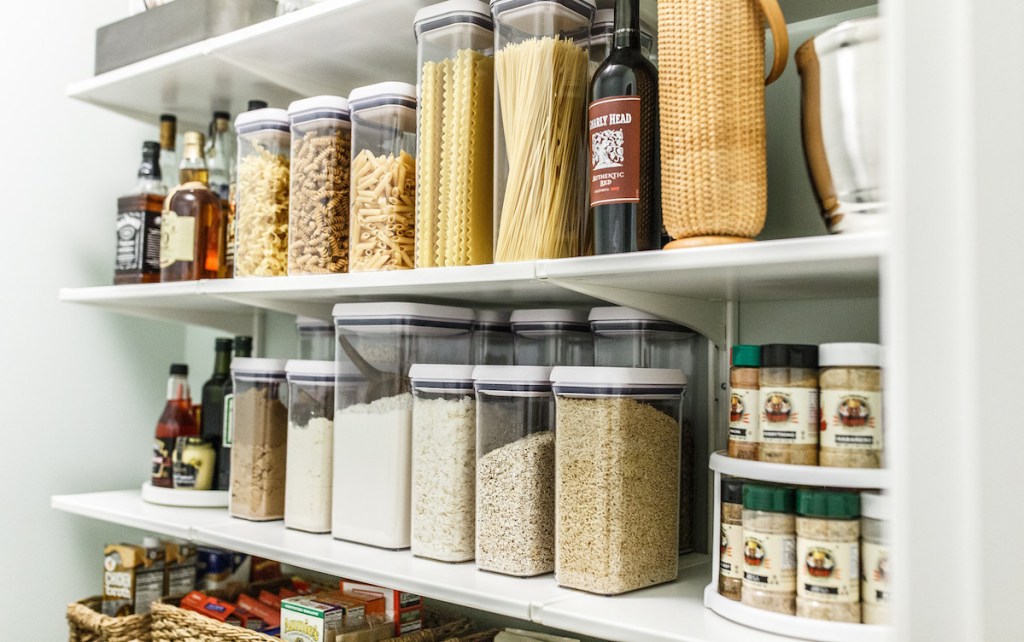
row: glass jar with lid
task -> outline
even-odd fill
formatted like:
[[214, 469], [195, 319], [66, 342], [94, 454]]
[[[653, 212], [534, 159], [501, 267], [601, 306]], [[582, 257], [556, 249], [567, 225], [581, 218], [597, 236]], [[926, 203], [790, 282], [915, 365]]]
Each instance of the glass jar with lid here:
[[761, 365], [759, 373], [760, 393], [760, 417], [761, 441], [758, 453], [759, 461], [816, 466], [818, 459], [819, 409], [818, 402], [818, 345], [770, 344], [761, 346]]
[[525, 309], [514, 311], [511, 316], [511, 323], [515, 344], [515, 365], [558, 366], [593, 366], [594, 358], [593, 338], [588, 324], [586, 311], [563, 309]]
[[240, 113], [235, 120], [238, 154], [236, 191], [234, 277], [279, 276], [288, 274], [288, 238], [290, 171], [290, 126], [287, 112], [282, 109], [265, 108]]
[[821, 410], [821, 425], [819, 463], [823, 466], [874, 468], [882, 468], [883, 442], [883, 420], [881, 354], [881, 346], [873, 343], [830, 343], [819, 346]]
[[232, 516], [257, 521], [278, 520], [284, 518], [287, 452], [288, 411], [287, 404], [286, 361], [277, 359], [236, 357], [232, 361], [231, 368], [233, 383], [233, 438], [231, 450], [231, 469], [229, 511]]
[[816, 489], [797, 489], [797, 582], [796, 615], [807, 618], [830, 621], [857, 623], [861, 622], [859, 545], [860, 527], [860, 495], [856, 492], [835, 491]]

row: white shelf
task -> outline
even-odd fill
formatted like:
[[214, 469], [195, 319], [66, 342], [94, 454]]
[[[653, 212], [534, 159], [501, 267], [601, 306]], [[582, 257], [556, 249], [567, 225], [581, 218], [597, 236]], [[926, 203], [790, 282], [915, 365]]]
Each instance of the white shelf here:
[[70, 96], [156, 125], [159, 113], [174, 112], [185, 125], [195, 126], [207, 123], [214, 109], [224, 109], [233, 114], [243, 110], [249, 99], [262, 99], [277, 107], [285, 107], [293, 99], [321, 94], [346, 95], [354, 87], [384, 80], [415, 82], [416, 50], [412, 24], [415, 12], [433, 0], [327, 0], [317, 5], [171, 51], [70, 85], [67, 92]]
[[746, 460], [730, 457], [722, 450], [711, 454], [709, 467], [720, 474], [747, 479], [784, 484], [861, 489], [890, 489], [891, 479], [889, 471], [885, 469], [844, 468], [782, 464]]
[[112, 491], [67, 495], [56, 495], [51, 498], [51, 506], [59, 510], [100, 520], [184, 539], [191, 539], [195, 528], [201, 525], [222, 523], [226, 517], [225, 509], [209, 508], [188, 508], [164, 506], [147, 503], [141, 499], [141, 490]]

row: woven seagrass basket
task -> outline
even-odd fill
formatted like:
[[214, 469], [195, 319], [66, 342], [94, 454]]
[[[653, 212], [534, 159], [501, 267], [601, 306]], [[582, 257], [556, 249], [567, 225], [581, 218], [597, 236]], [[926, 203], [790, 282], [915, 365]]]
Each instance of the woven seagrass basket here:
[[[788, 55], [788, 35], [778, 0], [660, 0], [658, 4], [659, 74], [663, 217], [667, 232], [675, 239], [665, 249], [750, 241], [763, 229], [767, 206], [767, 184], [764, 87], [783, 73]], [[765, 50], [764, 23], [766, 18], [772, 31], [774, 44], [774, 63], [766, 81], [763, 74]]]
[[151, 618], [150, 614], [113, 617], [100, 613], [101, 597], [95, 596], [68, 605], [66, 615], [69, 627], [69, 642], [149, 642], [151, 638]]

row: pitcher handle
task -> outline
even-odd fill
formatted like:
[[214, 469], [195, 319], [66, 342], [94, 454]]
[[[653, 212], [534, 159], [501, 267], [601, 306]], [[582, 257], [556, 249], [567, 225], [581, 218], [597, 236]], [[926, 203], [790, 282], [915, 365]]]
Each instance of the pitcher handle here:
[[789, 44], [788, 32], [784, 16], [777, 0], [759, 0], [759, 4], [772, 33], [774, 54], [771, 69], [765, 81], [766, 85], [770, 84], [780, 77], [787, 64]]

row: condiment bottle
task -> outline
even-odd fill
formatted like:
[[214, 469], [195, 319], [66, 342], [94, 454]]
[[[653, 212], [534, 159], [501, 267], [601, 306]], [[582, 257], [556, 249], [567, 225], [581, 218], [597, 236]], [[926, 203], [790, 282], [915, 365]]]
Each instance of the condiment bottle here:
[[757, 460], [760, 440], [760, 415], [759, 370], [761, 363], [760, 347], [755, 345], [737, 345], [732, 348], [732, 365], [730, 369], [730, 411], [728, 456], [748, 460]]
[[797, 494], [797, 612], [797, 616], [821, 620], [859, 623], [861, 619], [859, 570], [860, 496], [855, 492], [838, 492], [814, 489], [798, 489]]
[[172, 461], [177, 439], [181, 437], [198, 436], [199, 430], [192, 412], [188, 376], [188, 366], [184, 364], [171, 364], [167, 392], [167, 401], [156, 426], [153, 455], [151, 485], [168, 488], [173, 487]]
[[725, 597], [737, 601], [741, 601], [743, 578], [743, 494], [743, 483], [737, 480], [723, 479], [721, 485], [721, 531], [718, 592]]
[[891, 596], [889, 566], [890, 511], [889, 500], [887, 496], [871, 492], [862, 492], [861, 497], [861, 582], [862, 622], [866, 624], [886, 624], [890, 622], [889, 607]]
[[779, 463], [813, 465], [818, 464], [818, 347], [813, 345], [783, 344], [770, 344], [761, 347], [760, 389], [760, 419], [761, 441], [758, 460]]
[[830, 343], [820, 345], [819, 353], [821, 400], [821, 422], [819, 462], [822, 466], [869, 468], [880, 468], [882, 463], [883, 418], [882, 399], [881, 346], [873, 343]]
[[743, 486], [743, 543], [744, 571], [741, 603], [757, 608], [791, 615], [795, 613], [796, 583], [796, 565], [795, 496], [794, 490], [789, 488], [749, 484]]

